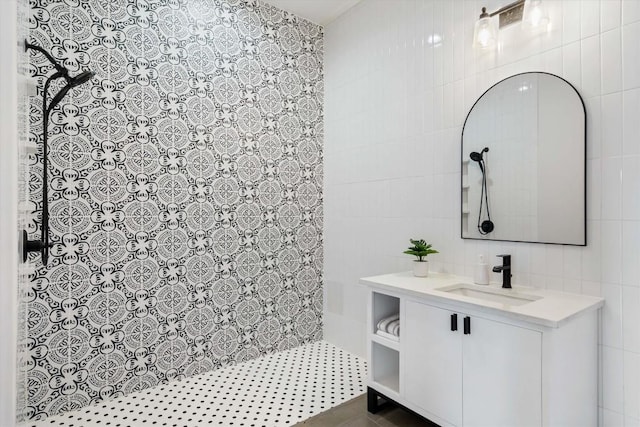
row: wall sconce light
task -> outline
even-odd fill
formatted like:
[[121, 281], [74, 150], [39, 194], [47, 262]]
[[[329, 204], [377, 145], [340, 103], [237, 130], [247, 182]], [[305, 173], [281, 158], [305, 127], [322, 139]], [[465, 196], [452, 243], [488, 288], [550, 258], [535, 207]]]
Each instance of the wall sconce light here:
[[[502, 28], [521, 21], [524, 29], [531, 30], [537, 30], [542, 28], [546, 28], [549, 23], [549, 19], [541, 0], [518, 0], [490, 13], [489, 14], [484, 6], [478, 20], [475, 25], [474, 31], [473, 46], [482, 49], [488, 49], [494, 47], [497, 41], [498, 29]], [[498, 14], [498, 28], [496, 26], [492, 19], [491, 18]]]
[[473, 44], [476, 48], [485, 49], [492, 48], [495, 44], [497, 36], [497, 30], [491, 18], [492, 15], [487, 13], [485, 7], [483, 7], [481, 15], [475, 25]]
[[549, 18], [545, 8], [541, 0], [527, 0], [524, 5], [523, 18], [523, 28], [530, 30], [537, 30], [546, 29], [549, 23]]

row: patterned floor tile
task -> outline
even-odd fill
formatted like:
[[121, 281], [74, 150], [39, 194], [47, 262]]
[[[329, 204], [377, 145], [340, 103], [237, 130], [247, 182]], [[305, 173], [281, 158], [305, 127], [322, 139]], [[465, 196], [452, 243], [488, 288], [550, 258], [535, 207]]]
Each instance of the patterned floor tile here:
[[270, 427], [291, 426], [366, 392], [367, 361], [323, 341], [319, 341], [282, 352], [249, 361], [233, 366], [131, 394], [121, 398], [49, 418], [44, 421], [30, 424], [29, 427], [42, 427], [49, 426], [72, 427], [115, 426], [124, 427], [163, 426], [176, 427], [220, 426], [231, 427], [239, 426]]

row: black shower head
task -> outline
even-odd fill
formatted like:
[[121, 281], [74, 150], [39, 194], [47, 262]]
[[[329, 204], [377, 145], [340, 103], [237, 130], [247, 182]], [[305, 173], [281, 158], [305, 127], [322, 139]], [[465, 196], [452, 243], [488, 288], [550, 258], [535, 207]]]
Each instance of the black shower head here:
[[483, 157], [483, 153], [490, 151], [488, 147], [485, 147], [480, 153], [476, 152], [471, 152], [470, 155], [471, 160], [478, 162], [480, 162], [484, 160]]
[[67, 84], [56, 94], [50, 102], [47, 111], [48, 112], [52, 111], [55, 106], [61, 102], [71, 88], [72, 86], [68, 84]]
[[48, 111], [50, 111], [65, 97], [69, 90], [82, 84], [90, 80], [96, 73], [89, 71], [85, 71], [74, 77], [66, 77], [67, 83], [53, 98], [49, 104]]
[[[56, 61], [54, 57], [48, 52], [39, 46], [31, 44], [24, 40], [24, 46], [25, 50], [32, 49], [41, 53], [45, 56], [56, 69], [56, 73], [49, 77], [45, 86], [45, 90], [47, 88], [49, 82], [58, 78], [64, 77], [67, 83], [54, 97], [48, 107], [48, 111], [51, 111], [64, 97], [70, 89], [78, 86], [90, 80], [96, 73], [89, 71], [82, 72], [74, 77], [69, 76], [69, 72], [68, 69]], [[45, 100], [46, 98], [46, 92], [45, 94]]]
[[80, 85], [85, 83], [95, 76], [95, 73], [91, 71], [85, 71], [73, 77], [71, 77], [67, 79], [68, 85], [72, 88]]

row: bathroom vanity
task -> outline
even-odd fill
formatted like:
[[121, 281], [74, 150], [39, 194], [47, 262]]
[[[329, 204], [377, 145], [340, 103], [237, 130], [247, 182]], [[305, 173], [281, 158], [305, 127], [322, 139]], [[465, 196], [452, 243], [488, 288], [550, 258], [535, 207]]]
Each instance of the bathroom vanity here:
[[[597, 426], [598, 351], [597, 346], [599, 308], [605, 303], [602, 298], [514, 286], [513, 290], [490, 286], [472, 285], [470, 279], [449, 275], [432, 274], [429, 278], [416, 278], [409, 272], [362, 278], [361, 282], [369, 287], [367, 335], [369, 370], [369, 411], [376, 412], [380, 396], [393, 401], [442, 426]], [[393, 339], [376, 333], [379, 321], [397, 313], [400, 321], [399, 339]]]

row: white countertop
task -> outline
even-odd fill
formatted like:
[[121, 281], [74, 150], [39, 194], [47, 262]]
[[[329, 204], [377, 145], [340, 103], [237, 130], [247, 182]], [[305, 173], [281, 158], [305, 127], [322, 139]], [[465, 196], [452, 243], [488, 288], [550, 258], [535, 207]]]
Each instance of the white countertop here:
[[[604, 298], [513, 285], [513, 289], [503, 289], [498, 285], [474, 285], [470, 278], [451, 275], [432, 273], [426, 278], [415, 277], [411, 272], [403, 272], [370, 277], [361, 278], [360, 283], [382, 290], [407, 294], [414, 297], [456, 304], [544, 326], [557, 328], [572, 318], [584, 312], [598, 309], [604, 305]], [[462, 283], [472, 285], [466, 286], [481, 291], [488, 289], [500, 294], [517, 297], [523, 294], [541, 298], [522, 305], [510, 305], [446, 292], [436, 289]]]

